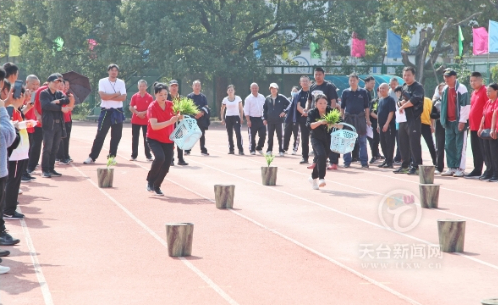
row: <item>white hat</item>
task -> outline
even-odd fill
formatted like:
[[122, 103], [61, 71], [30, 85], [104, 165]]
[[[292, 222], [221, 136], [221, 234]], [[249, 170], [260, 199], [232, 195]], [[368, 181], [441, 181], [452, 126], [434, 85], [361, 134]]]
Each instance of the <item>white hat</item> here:
[[275, 83], [271, 83], [269, 87], [270, 89], [273, 88], [279, 89], [278, 85]]

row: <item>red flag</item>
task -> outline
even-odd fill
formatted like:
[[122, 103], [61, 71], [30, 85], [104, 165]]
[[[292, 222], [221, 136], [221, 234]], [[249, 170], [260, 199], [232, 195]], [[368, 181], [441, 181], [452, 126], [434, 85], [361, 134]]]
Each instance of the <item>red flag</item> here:
[[97, 44], [97, 42], [93, 39], [88, 39], [89, 50], [93, 51], [94, 48]]
[[481, 28], [473, 28], [473, 53], [474, 55], [478, 55], [487, 54], [488, 52], [488, 33], [484, 27], [479, 27]]
[[357, 35], [354, 31], [352, 36], [351, 51], [351, 56], [354, 57], [364, 57], [365, 55], [365, 50], [366, 40], [361, 40], [357, 38]]

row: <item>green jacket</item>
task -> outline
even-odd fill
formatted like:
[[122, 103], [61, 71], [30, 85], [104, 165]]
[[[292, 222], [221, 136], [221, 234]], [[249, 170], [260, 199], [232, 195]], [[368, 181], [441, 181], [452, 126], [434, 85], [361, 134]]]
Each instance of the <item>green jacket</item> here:
[[[458, 122], [466, 124], [466, 128], [468, 125], [468, 120], [470, 112], [470, 97], [467, 89], [465, 85], [460, 84], [457, 80], [455, 84], [455, 89], [457, 94], [456, 101], [456, 117]], [[446, 85], [443, 89], [443, 93], [441, 101], [441, 111], [440, 122], [443, 127], [447, 129], [447, 124], [448, 94], [449, 87]]]

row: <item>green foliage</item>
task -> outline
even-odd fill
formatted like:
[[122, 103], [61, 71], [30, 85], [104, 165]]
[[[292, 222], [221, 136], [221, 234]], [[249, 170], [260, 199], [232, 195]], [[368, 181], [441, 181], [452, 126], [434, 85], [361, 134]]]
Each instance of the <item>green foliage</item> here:
[[268, 154], [265, 154], [265, 158], [267, 163], [267, 166], [270, 167], [270, 166], [273, 161], [275, 156], [271, 154], [272, 155]]
[[195, 115], [199, 112], [198, 109], [193, 100], [185, 97], [183, 97], [174, 101], [173, 102], [173, 110], [175, 114], [178, 113], [185, 115]]
[[490, 68], [491, 78], [491, 82], [498, 82], [498, 65], [496, 65]]
[[112, 156], [108, 158], [107, 161], [107, 169], [110, 169], [111, 167], [116, 165], [117, 163], [116, 158]]
[[333, 125], [339, 122], [341, 117], [340, 113], [337, 109], [333, 109], [333, 110], [323, 115], [321, 118], [317, 119], [317, 121], [321, 121], [323, 120], [327, 122], [327, 129], [329, 132]]

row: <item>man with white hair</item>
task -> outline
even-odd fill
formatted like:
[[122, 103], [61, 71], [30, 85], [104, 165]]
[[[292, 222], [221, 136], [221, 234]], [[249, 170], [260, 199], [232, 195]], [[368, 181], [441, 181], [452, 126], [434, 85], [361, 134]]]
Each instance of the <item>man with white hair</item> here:
[[[244, 112], [246, 117], [248, 129], [249, 139], [249, 150], [251, 155], [255, 155], [256, 150], [260, 154], [262, 154], [262, 149], [264, 145], [266, 137], [266, 128], [263, 122], [262, 118], [263, 112], [263, 108], [265, 101], [265, 97], [259, 93], [259, 87], [257, 83], [252, 83], [250, 86], [251, 95], [250, 93], [245, 99], [244, 106]], [[259, 136], [258, 144], [256, 146], [256, 134], [260, 135]]]
[[384, 162], [377, 166], [383, 168], [393, 168], [393, 160], [396, 131], [394, 115], [396, 108], [396, 101], [388, 94], [389, 87], [387, 83], [382, 83], [379, 87], [379, 100], [377, 108], [377, 130], [379, 134], [381, 147], [383, 153], [385, 157]]
[[[28, 163], [35, 163], [35, 167], [38, 162], [40, 157], [43, 139], [43, 135], [42, 128], [37, 124], [35, 127], [27, 128], [29, 139], [30, 146], [29, 149], [29, 159]], [[26, 106], [29, 104], [34, 105], [35, 97], [35, 93], [40, 86], [40, 82], [39, 78], [35, 75], [32, 74], [27, 76], [26, 81], [26, 92], [25, 96], [29, 99], [26, 102]], [[38, 119], [36, 115], [34, 107], [26, 107], [26, 111], [24, 113], [26, 120], [33, 120], [37, 121]], [[21, 179], [22, 182], [28, 182], [36, 178], [28, 174], [29, 164], [26, 170]]]
[[263, 122], [268, 128], [268, 142], [267, 155], [272, 155], [273, 143], [273, 136], [276, 131], [278, 142], [279, 154], [282, 158], [284, 156], [284, 152], [282, 142], [282, 126], [283, 120], [289, 108], [290, 104], [289, 100], [283, 95], [278, 93], [279, 87], [276, 83], [271, 83], [269, 87], [271, 94], [266, 97], [265, 102], [263, 109]]

